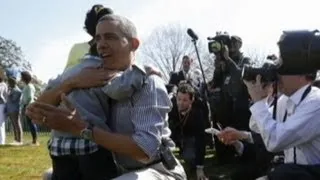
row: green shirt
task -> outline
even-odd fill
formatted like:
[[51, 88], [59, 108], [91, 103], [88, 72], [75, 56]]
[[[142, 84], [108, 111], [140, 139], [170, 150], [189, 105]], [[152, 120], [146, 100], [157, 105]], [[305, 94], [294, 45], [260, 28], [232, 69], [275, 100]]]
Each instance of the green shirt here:
[[33, 84], [30, 83], [28, 84], [24, 87], [22, 92], [21, 103], [22, 107], [27, 105], [33, 102], [34, 101], [35, 93], [35, 88]]

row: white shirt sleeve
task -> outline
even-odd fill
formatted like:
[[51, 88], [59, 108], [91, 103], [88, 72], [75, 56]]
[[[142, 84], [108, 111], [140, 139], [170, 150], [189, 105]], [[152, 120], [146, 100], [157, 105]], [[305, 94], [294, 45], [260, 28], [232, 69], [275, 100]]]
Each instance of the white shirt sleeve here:
[[251, 106], [250, 110], [262, 137], [268, 151], [275, 152], [281, 151], [293, 147], [311, 140], [315, 137], [320, 135], [319, 126], [320, 128], [320, 123], [319, 119], [320, 115], [320, 105], [319, 92], [314, 94], [310, 95], [311, 97], [307, 98], [296, 108], [295, 113], [290, 116], [288, 116], [285, 122], [279, 122], [275, 121], [272, 117], [272, 113], [268, 109], [265, 99], [257, 102]]
[[249, 126], [251, 130], [252, 131], [256, 133], [260, 134], [260, 132], [259, 128], [255, 119], [254, 120], [252, 114], [249, 121]]
[[[249, 120], [249, 127], [251, 130], [252, 131], [256, 133], [260, 134], [260, 131], [256, 121], [253, 117], [252, 115]], [[269, 112], [273, 112], [273, 106], [270, 107], [270, 103], [268, 103], [270, 99], [270, 97], [268, 97], [262, 101], [265, 101], [266, 105], [268, 106]]]

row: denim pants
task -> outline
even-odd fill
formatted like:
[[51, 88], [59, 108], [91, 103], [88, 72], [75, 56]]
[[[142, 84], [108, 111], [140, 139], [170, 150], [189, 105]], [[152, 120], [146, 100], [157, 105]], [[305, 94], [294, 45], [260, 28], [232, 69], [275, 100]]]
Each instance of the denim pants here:
[[195, 138], [193, 137], [189, 138], [183, 138], [182, 143], [182, 150], [181, 154], [183, 159], [188, 165], [191, 168], [195, 168], [196, 164], [195, 162], [196, 154]]
[[26, 105], [25, 107], [23, 107], [21, 115], [22, 115], [22, 118], [24, 118], [29, 128], [30, 132], [31, 133], [33, 142], [35, 142], [37, 139], [37, 128], [36, 124], [34, 124], [30, 118], [25, 114], [26, 109]]

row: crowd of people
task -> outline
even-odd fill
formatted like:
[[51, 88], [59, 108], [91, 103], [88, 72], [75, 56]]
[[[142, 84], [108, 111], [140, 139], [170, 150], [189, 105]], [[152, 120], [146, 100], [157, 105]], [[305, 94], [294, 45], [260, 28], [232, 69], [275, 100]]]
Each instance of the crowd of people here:
[[32, 141], [30, 145], [38, 146], [39, 144], [37, 137], [37, 127], [28, 116], [25, 115], [26, 107], [35, 100], [35, 88], [32, 82], [32, 76], [30, 72], [26, 71], [21, 72], [20, 75], [22, 84], [19, 84], [18, 77], [15, 73], [10, 73], [8, 70], [8, 73], [4, 73], [2, 77], [0, 77], [0, 145], [6, 144], [6, 124], [7, 120], [11, 121], [13, 127], [14, 137], [14, 141], [8, 144], [15, 145], [23, 145], [23, 134], [22, 121], [25, 121], [27, 124], [32, 136]]
[[[205, 163], [206, 147], [214, 147], [218, 165], [231, 164], [238, 165], [235, 171], [231, 173], [231, 179], [254, 179], [261, 178], [273, 180], [300, 179], [320, 179], [320, 135], [318, 118], [320, 111], [320, 90], [317, 85], [315, 68], [302, 71], [289, 69], [283, 64], [276, 73], [277, 80], [266, 81], [262, 74], [257, 73], [253, 80], [243, 79], [243, 67], [250, 65], [250, 59], [241, 52], [242, 40], [239, 36], [230, 36], [230, 45], [224, 45], [221, 51], [215, 53], [214, 77], [210, 82], [201, 81], [198, 70], [192, 68], [193, 59], [189, 55], [182, 56], [182, 71], [170, 73], [170, 81], [166, 85], [160, 72], [154, 67], [137, 65], [136, 52], [139, 48], [140, 43], [134, 23], [122, 16], [114, 14], [112, 9], [99, 5], [95, 5], [86, 13], [85, 29], [92, 38], [89, 42], [78, 44], [72, 48], [67, 65], [66, 70], [55, 79], [49, 81], [48, 86], [33, 103], [34, 88], [31, 83], [31, 75], [26, 72], [21, 73], [21, 79], [26, 85], [21, 93], [14, 78], [8, 78], [9, 92], [7, 96], [7, 84], [0, 82], [0, 111], [5, 108], [14, 126], [15, 138], [16, 143], [22, 143], [22, 135], [19, 117], [24, 116], [29, 123], [33, 139], [33, 144], [37, 144], [36, 126], [32, 123], [48, 127], [52, 130], [48, 146], [52, 167], [45, 175], [45, 179], [61, 180], [70, 179], [115, 179], [119, 180], [136, 179], [161, 179], [165, 180], [176, 179], [180, 180], [191, 179], [203, 180], [217, 178], [207, 176]], [[284, 51], [291, 37], [289, 32], [288, 38], [282, 37], [279, 42], [280, 51], [285, 52], [278, 58], [287, 63], [288, 57], [294, 48]], [[178, 147], [180, 157], [184, 160], [183, 166], [171, 151]], [[305, 39], [294, 38], [296, 44], [305, 43]], [[1, 128], [0, 143], [4, 141], [4, 132]], [[311, 53], [304, 49], [300, 53]], [[298, 57], [312, 57], [304, 54]]]

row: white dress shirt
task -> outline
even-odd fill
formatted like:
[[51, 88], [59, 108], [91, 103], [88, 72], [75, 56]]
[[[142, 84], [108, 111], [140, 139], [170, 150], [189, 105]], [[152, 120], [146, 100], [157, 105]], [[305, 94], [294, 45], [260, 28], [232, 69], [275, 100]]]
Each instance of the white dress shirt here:
[[[305, 85], [289, 97], [282, 95], [278, 101], [277, 117], [276, 122], [272, 117], [272, 113], [268, 110], [268, 106], [265, 99], [257, 102], [250, 107], [253, 119], [258, 128], [254, 131], [259, 131], [268, 151], [275, 152], [284, 151], [285, 157], [285, 163], [293, 163], [294, 161], [293, 149], [296, 147], [296, 160], [297, 164], [311, 165], [312, 164], [320, 164], [320, 88], [312, 87], [310, 92], [301, 103], [300, 101], [303, 94], [309, 85]], [[283, 121], [286, 109], [288, 111], [285, 123]]]

